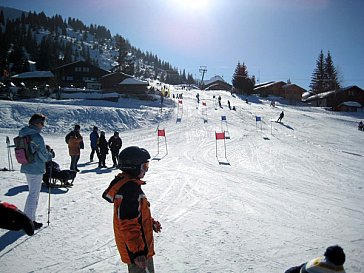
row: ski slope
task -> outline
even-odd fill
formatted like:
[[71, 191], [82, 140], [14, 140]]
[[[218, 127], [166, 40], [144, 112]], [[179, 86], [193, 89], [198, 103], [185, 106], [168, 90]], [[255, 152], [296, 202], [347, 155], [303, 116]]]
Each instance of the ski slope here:
[[[114, 169], [98, 169], [96, 162], [89, 162], [89, 134], [94, 125], [105, 131], [108, 139], [115, 130], [119, 130], [124, 147], [136, 145], [146, 148], [152, 156], [150, 168], [145, 178], [147, 183], [143, 188], [151, 204], [152, 215], [164, 226], [162, 232], [155, 235], [156, 255], [154, 259], [156, 272], [283, 272], [288, 268], [323, 254], [327, 246], [337, 244], [343, 247], [347, 257], [345, 267], [347, 272], [363, 272], [362, 259], [364, 255], [364, 199], [363, 195], [364, 133], [357, 130], [357, 122], [364, 119], [364, 114], [333, 113], [320, 108], [294, 106], [279, 101], [276, 108], [270, 107], [270, 101], [252, 96], [247, 104], [244, 99], [223, 91], [184, 91], [175, 89], [173, 94], [183, 93], [182, 105], [175, 99], [165, 100], [166, 106], [160, 111], [159, 102], [148, 103], [129, 100], [118, 104], [101, 102], [40, 100], [23, 102], [0, 101], [0, 139], [5, 140], [0, 148], [0, 168], [8, 167], [5, 137], [12, 139], [34, 111], [41, 111], [49, 117], [43, 136], [56, 152], [56, 160], [64, 170], [68, 168], [70, 162], [64, 136], [75, 123], [80, 123], [86, 146], [81, 155], [79, 173], [72, 188], [52, 188], [51, 201], [50, 225], [47, 227], [48, 195], [47, 187], [42, 189], [38, 210], [38, 220], [46, 225], [31, 238], [21, 232], [0, 231], [0, 272], [127, 272], [126, 266], [121, 263], [113, 237], [112, 222], [112, 206], [100, 197], [118, 171]], [[19, 171], [20, 166], [14, 161], [15, 172], [1, 172], [0, 200], [12, 203], [23, 209], [27, 193], [25, 178]], [[218, 140], [216, 149], [215, 132], [227, 131], [225, 158], [224, 140]], [[162, 136], [158, 147], [157, 127], [166, 131], [168, 154]], [[213, 97], [221, 95], [223, 108], [215, 107]], [[274, 122], [283, 109], [285, 113], [282, 124]], [[236, 108], [236, 112], [228, 109], [227, 100]], [[200, 94], [200, 105], [196, 101], [196, 92]], [[112, 166], [110, 154], [106, 164]], [[262, 117], [262, 122], [256, 122], [256, 116]]]

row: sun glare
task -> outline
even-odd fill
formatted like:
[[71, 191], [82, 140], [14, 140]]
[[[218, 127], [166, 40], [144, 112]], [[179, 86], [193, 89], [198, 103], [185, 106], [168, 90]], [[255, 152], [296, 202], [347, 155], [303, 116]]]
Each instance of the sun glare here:
[[205, 10], [209, 8], [209, 0], [172, 0], [171, 2], [176, 9], [183, 11], [201, 11]]

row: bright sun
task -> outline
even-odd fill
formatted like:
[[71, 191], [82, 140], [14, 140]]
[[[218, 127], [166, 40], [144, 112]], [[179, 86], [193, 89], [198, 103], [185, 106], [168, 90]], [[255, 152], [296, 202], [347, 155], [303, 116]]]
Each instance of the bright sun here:
[[181, 10], [198, 11], [202, 11], [209, 8], [209, 0], [172, 0], [171, 2], [177, 9]]

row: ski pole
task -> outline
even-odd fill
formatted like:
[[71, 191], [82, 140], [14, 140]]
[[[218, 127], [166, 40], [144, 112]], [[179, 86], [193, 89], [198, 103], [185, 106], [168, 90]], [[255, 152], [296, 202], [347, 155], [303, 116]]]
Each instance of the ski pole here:
[[52, 173], [52, 160], [50, 160], [50, 168], [48, 182], [49, 183], [48, 186], [48, 218], [47, 223], [49, 227], [50, 221], [50, 211], [51, 189]]
[[6, 140], [8, 153], [8, 157], [9, 171], [13, 171], [14, 169], [12, 159], [11, 149], [10, 140], [8, 136], [6, 136]]

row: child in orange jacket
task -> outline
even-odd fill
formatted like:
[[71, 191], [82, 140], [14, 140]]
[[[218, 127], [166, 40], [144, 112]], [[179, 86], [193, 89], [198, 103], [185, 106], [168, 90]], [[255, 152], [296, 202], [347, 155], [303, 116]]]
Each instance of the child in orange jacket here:
[[140, 269], [147, 270], [151, 273], [154, 272], [153, 258], [154, 254], [154, 244], [153, 231], [160, 232], [162, 228], [160, 223], [152, 218], [150, 210], [150, 205], [141, 187], [145, 182], [141, 180], [148, 170], [150, 155], [147, 150], [135, 146], [131, 146], [123, 150], [119, 156], [119, 165], [122, 172], [115, 177], [103, 194], [103, 198], [109, 202], [114, 204], [114, 213], [113, 222], [115, 239], [122, 261], [128, 265], [128, 273], [140, 272]]

